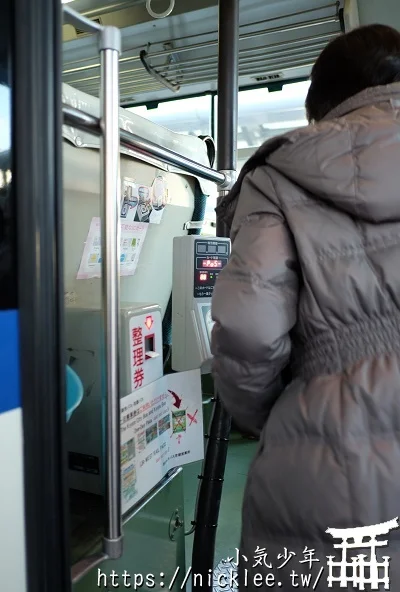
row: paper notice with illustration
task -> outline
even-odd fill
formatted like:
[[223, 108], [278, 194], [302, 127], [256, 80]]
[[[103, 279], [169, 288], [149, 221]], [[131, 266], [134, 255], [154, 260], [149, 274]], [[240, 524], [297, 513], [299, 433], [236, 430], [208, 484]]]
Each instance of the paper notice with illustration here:
[[[121, 221], [120, 236], [120, 276], [131, 276], [135, 273], [147, 231], [148, 225], [142, 223]], [[83, 253], [77, 277], [77, 279], [101, 278], [101, 265], [102, 261], [101, 252], [101, 222], [100, 218], [94, 217], [91, 222]]]
[[162, 480], [170, 469], [204, 459], [204, 443], [201, 377], [199, 370], [167, 375], [156, 381], [121, 399], [121, 464], [122, 486], [122, 513], [126, 512], [137, 503]]

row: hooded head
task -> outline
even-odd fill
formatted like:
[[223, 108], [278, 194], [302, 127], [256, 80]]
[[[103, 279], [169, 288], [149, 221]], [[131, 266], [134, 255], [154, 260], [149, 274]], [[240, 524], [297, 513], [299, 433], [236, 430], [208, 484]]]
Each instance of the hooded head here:
[[389, 85], [400, 80], [400, 33], [391, 27], [377, 24], [358, 28], [336, 38], [326, 46], [318, 58], [312, 70], [311, 77], [311, 83], [306, 101], [306, 109], [309, 122], [319, 122], [330, 112], [350, 98], [369, 88]]
[[310, 126], [291, 135], [292, 146], [277, 153], [276, 165], [286, 176], [324, 201], [353, 215], [375, 222], [391, 221], [400, 219], [400, 165], [400, 33], [391, 27], [377, 24], [359, 28], [333, 39], [321, 53], [312, 70], [310, 86], [305, 105]]

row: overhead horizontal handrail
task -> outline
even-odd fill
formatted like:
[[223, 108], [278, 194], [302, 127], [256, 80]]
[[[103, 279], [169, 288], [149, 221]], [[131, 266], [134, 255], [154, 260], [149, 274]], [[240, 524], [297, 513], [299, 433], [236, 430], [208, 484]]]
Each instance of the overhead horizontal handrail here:
[[[239, 60], [239, 73], [242, 74], [242, 70], [255, 61], [258, 62], [262, 61], [265, 67], [277, 63], [281, 70], [284, 62], [290, 61], [293, 50], [287, 48], [277, 52], [267, 52], [263, 53], [259, 52], [254, 55], [245, 56]], [[206, 58], [203, 60], [200, 58], [195, 58], [190, 65], [185, 66], [175, 72], [171, 72], [171, 75], [180, 76], [179, 84], [181, 85], [186, 82], [185, 75], [191, 73], [191, 71], [198, 72], [207, 68], [210, 72], [217, 67], [215, 58]], [[120, 73], [120, 88], [125, 84], [130, 84], [136, 89], [138, 85], [151, 82], [154, 84], [158, 82], [156, 79], [149, 78], [147, 72], [139, 71], [135, 68], [132, 72], [138, 72], [139, 76], [132, 76], [131, 71], [127, 70]], [[296, 47], [296, 56], [300, 55], [305, 61], [310, 53], [315, 51], [319, 52], [323, 49], [330, 39], [337, 36], [333, 34], [328, 39], [307, 45]], [[80, 83], [79, 88], [85, 92], [90, 92], [98, 88], [98, 81], [97, 77], [89, 77], [85, 79], [75, 80], [67, 83], [72, 85]], [[158, 83], [162, 86], [162, 82]]]
[[[311, 68], [314, 64], [319, 54], [315, 54], [311, 60], [311, 57], [308, 61], [300, 60], [294, 60], [281, 64], [281, 68], [274, 67], [264, 68], [258, 67], [256, 71], [252, 68], [238, 72], [241, 77], [250, 77], [254, 79], [274, 74], [282, 70], [289, 71], [287, 70], [302, 68]], [[206, 83], [217, 79], [217, 72], [214, 70], [209, 73], [204, 73], [200, 76], [194, 76], [183, 81], [185, 85]], [[287, 83], [289, 80], [278, 80], [278, 82]], [[121, 97], [123, 97], [124, 88], [121, 88]], [[146, 92], [142, 87], [140, 93]], [[135, 93], [139, 95], [139, 92]]]
[[[251, 67], [244, 65], [239, 70], [240, 77], [253, 77], [264, 76], [272, 74], [282, 70], [286, 71], [296, 67], [312, 67], [319, 54], [316, 52], [309, 55], [307, 60], [305, 55], [299, 59], [295, 59], [287, 57], [277, 63], [265, 63], [258, 65], [251, 64]], [[130, 96], [130, 86], [136, 95], [161, 88], [160, 84], [150, 79], [148, 80], [136, 80], [132, 81], [121, 80], [120, 84], [121, 97], [124, 97], [128, 91]], [[212, 66], [205, 72], [200, 71], [193, 73], [188, 73], [189, 77], [181, 80], [181, 86], [193, 83], [202, 83], [216, 80], [217, 74], [216, 67]], [[97, 88], [93, 85], [84, 85], [80, 87], [82, 91], [95, 95]]]
[[[259, 46], [247, 49], [243, 49], [239, 51], [239, 65], [243, 60], [240, 58], [254, 54], [259, 55], [263, 50], [263, 58], [269, 58], [280, 57], [284, 51], [299, 51], [316, 47], [316, 45], [325, 44], [338, 35], [338, 32], [334, 32], [298, 38], [294, 40], [282, 41], [271, 44], [266, 48]], [[206, 63], [214, 64], [217, 58], [216, 54], [202, 58], [194, 58], [165, 65], [155, 66], [160, 74], [160, 70], [166, 69], [169, 71], [172, 69], [180, 69], [185, 72], [191, 67], [200, 63], [203, 65]], [[135, 85], [139, 82], [148, 81], [149, 74], [143, 71], [143, 67], [133, 67], [135, 68], [120, 69], [120, 81], [123, 81], [124, 77], [130, 76], [132, 81]], [[79, 84], [81, 90], [85, 84], [89, 86], [92, 83], [97, 85], [101, 75], [94, 75], [81, 78], [70, 79], [66, 82], [70, 85]], [[141, 75], [138, 78], [136, 72]], [[291, 50], [291, 46], [296, 46]], [[279, 51], [280, 47], [284, 50]]]
[[[292, 52], [308, 51], [315, 48], [324, 47], [332, 38], [337, 36], [337, 33], [332, 33], [320, 36], [321, 40], [315, 39], [311, 37], [306, 38], [307, 42], [305, 44], [303, 39], [286, 41], [275, 44], [270, 44], [267, 48], [260, 46], [239, 51], [239, 65], [247, 59], [251, 58], [255, 56], [260, 57], [260, 55], [265, 59], [280, 59], [285, 53]], [[159, 74], [164, 74], [164, 70], [169, 71], [178, 69], [186, 72], [190, 68], [197, 68], [199, 64], [204, 65], [217, 63], [217, 55], [210, 55], [212, 56], [194, 58], [180, 62], [174, 62], [170, 64], [163, 64], [159, 66], [154, 66]], [[121, 70], [120, 75], [122, 76], [127, 74], [130, 70]]]
[[[302, 67], [308, 64], [311, 60], [315, 61], [320, 53], [315, 51], [305, 54], [300, 58], [296, 59], [287, 57], [283, 60], [273, 63], [265, 61], [263, 62], [261, 58], [259, 63], [252, 63], [248, 64], [244, 63], [238, 72], [241, 77], [249, 76], [256, 77], [265, 74], [270, 74], [278, 71], [285, 70], [293, 66]], [[217, 71], [217, 65], [204, 69], [200, 68], [193, 72], [188, 72], [188, 77], [181, 79], [181, 85], [187, 84], [193, 82], [210, 81], [216, 79]], [[123, 88], [132, 84], [130, 81], [122, 81], [120, 84], [121, 93]], [[138, 87], [135, 82], [133, 86], [134, 91]]]
[[[191, 65], [179, 68], [179, 64], [176, 64], [176, 69], [168, 70], [162, 73], [153, 68], [155, 80], [159, 80], [158, 75], [163, 78], [169, 75], [171, 84], [171, 80], [173, 76], [176, 80], [173, 84], [178, 86], [170, 89], [176, 92], [180, 89], [180, 86], [186, 82], [186, 78], [194, 73], [197, 74], [203, 71], [211, 72], [217, 68], [217, 64], [216, 60], [206, 59], [203, 61], [200, 57]], [[254, 53], [254, 54], [239, 60], [239, 74], [242, 75], [242, 70], [249, 66], [262, 63], [265, 68], [277, 64], [278, 69], [282, 69], [283, 63], [293, 58], [293, 49], [289, 48], [280, 51], [279, 55], [275, 54], [266, 54]], [[325, 43], [312, 44], [307, 47], [301, 47], [301, 53], [298, 51], [296, 55], [300, 53], [300, 59], [307, 60], [311, 54], [319, 54], [325, 47]], [[133, 79], [123, 71], [124, 76], [120, 76], [120, 86], [128, 84], [136, 88], [138, 84], [148, 81], [148, 77], [142, 75]], [[92, 82], [88, 84], [89, 87], [96, 88], [95, 83]], [[159, 85], [170, 87], [161, 81]], [[84, 85], [79, 87], [83, 89]]]
[[[217, 184], [222, 188], [230, 187], [231, 180], [226, 174], [214, 170], [165, 148], [120, 128], [120, 141], [121, 145], [139, 154], [152, 158], [156, 158], [166, 164], [168, 164], [199, 177]], [[101, 128], [99, 118], [67, 105], [63, 105], [64, 124], [87, 132], [97, 136], [101, 136]]]
[[[293, 48], [280, 51], [280, 55], [263, 55], [259, 53], [245, 58], [239, 61], [239, 72], [245, 68], [252, 65], [261, 64], [265, 67], [273, 66], [275, 63], [280, 70], [282, 63], [293, 59]], [[215, 61], [202, 63], [201, 58], [194, 64], [177, 71], [174, 75], [183, 78], [182, 82], [184, 82], [186, 75], [192, 75], [199, 72], [205, 71], [209, 72], [217, 68], [217, 64]], [[301, 48], [303, 51], [296, 54], [301, 56], [296, 59], [302, 59], [307, 60], [310, 55], [321, 52], [325, 45], [320, 43], [321, 44], [311, 45], [307, 48]], [[122, 82], [128, 79], [128, 76], [120, 81]]]

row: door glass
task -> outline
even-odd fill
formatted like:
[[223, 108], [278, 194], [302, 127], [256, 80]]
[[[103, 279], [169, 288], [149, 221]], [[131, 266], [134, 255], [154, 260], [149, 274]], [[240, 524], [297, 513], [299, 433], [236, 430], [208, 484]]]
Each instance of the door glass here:
[[[240, 91], [238, 97], [238, 159], [237, 168], [239, 173], [243, 165], [259, 146], [268, 139], [299, 127], [307, 125], [305, 109], [305, 101], [310, 84], [309, 80], [300, 82], [285, 84], [280, 91], [269, 92], [267, 88]], [[214, 99], [216, 141], [218, 145], [217, 130], [218, 99], [217, 95]]]
[[307, 125], [305, 110], [304, 104], [310, 83], [307, 81], [284, 85], [281, 91], [270, 92], [266, 89], [257, 89], [239, 92], [238, 119], [238, 173], [243, 165], [259, 146], [272, 137], [282, 134], [293, 129]]

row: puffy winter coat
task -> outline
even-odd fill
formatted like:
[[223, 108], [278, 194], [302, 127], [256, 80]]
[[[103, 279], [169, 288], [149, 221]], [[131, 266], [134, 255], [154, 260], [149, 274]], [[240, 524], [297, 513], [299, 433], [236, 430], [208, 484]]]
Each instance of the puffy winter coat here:
[[[218, 209], [231, 229], [232, 257], [217, 281], [212, 302], [214, 377], [221, 400], [239, 427], [260, 435], [260, 445], [249, 472], [243, 505], [241, 552], [241, 590], [280, 589], [311, 589], [320, 572], [317, 590], [364, 589], [346, 580], [353, 572], [365, 580], [365, 590], [373, 590], [367, 578], [377, 578], [374, 568], [363, 577], [360, 561], [370, 561], [370, 548], [360, 548], [361, 540], [368, 543], [369, 527], [399, 518], [400, 514], [400, 83], [366, 90], [339, 106], [320, 123], [290, 132], [264, 144], [246, 165], [234, 188]], [[378, 563], [390, 556], [390, 590], [400, 592], [400, 533], [395, 522], [376, 529], [387, 532], [377, 540], [389, 542], [377, 550]], [[342, 558], [341, 548], [333, 548], [347, 535], [356, 547], [348, 551], [348, 571], [329, 567], [327, 557], [335, 555], [334, 563]], [[329, 576], [341, 576], [345, 585], [328, 586]], [[326, 532], [330, 529], [352, 529], [367, 526], [367, 531]], [[383, 578], [385, 569], [380, 567], [378, 576]]]

